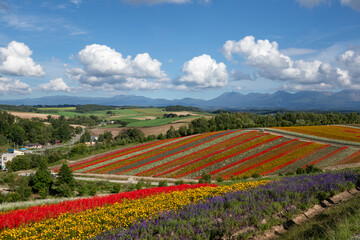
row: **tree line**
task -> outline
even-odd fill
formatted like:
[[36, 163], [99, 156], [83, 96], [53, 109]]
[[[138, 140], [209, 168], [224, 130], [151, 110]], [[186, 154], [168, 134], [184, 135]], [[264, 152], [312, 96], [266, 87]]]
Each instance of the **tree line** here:
[[42, 144], [51, 143], [55, 143], [59, 140], [60, 142], [69, 141], [75, 133], [75, 129], [69, 125], [69, 122], [62, 116], [56, 119], [49, 117], [47, 122], [51, 123], [47, 125], [41, 120], [36, 118], [30, 119], [25, 119], [14, 116], [4, 111], [0, 111], [0, 145], [9, 145], [16, 144], [20, 146], [24, 145], [25, 142], [38, 143]]

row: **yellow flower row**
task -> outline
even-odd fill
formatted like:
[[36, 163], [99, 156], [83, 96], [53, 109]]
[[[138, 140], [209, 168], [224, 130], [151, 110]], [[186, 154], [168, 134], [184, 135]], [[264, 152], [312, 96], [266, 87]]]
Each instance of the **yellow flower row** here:
[[214, 196], [218, 196], [228, 192], [239, 190], [244, 190], [265, 184], [270, 181], [263, 180], [255, 182], [239, 183], [233, 185], [214, 187], [205, 187], [194, 189], [190, 189], [183, 191], [177, 191], [165, 194], [161, 194], [140, 199], [132, 200], [125, 200], [122, 202], [74, 214], [65, 213], [54, 219], [49, 219], [26, 226], [14, 229], [8, 229], [1, 232], [0, 239], [87, 239], [97, 235], [104, 231], [115, 228], [126, 227], [138, 219], [144, 219], [165, 210], [176, 210], [185, 205], [196, 202]]

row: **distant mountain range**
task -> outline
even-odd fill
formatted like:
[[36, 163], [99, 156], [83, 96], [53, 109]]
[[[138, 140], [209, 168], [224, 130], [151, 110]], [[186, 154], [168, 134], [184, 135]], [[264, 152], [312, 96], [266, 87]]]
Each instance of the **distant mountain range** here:
[[344, 90], [339, 92], [325, 92], [303, 91], [295, 93], [290, 93], [283, 91], [279, 91], [272, 94], [255, 93], [243, 94], [236, 92], [228, 92], [210, 100], [205, 100], [190, 98], [186, 98], [177, 100], [155, 99], [139, 96], [120, 95], [108, 98], [90, 97], [62, 96], [53, 96], [37, 98], [30, 98], [14, 100], [0, 100], [0, 104], [23, 105], [50, 105], [73, 104], [92, 104], [122, 106], [150, 106], [159, 107], [173, 105], [177, 105], [192, 106], [207, 110], [218, 110], [216, 109], [233, 110], [264, 109], [310, 110], [322, 110], [326, 111], [333, 110], [360, 110], [360, 91], [354, 90]]

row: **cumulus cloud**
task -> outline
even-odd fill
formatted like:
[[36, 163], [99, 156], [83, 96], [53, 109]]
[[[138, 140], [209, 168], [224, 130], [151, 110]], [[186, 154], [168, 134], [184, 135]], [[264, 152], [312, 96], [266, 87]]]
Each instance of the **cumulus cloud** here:
[[54, 79], [49, 81], [51, 82], [39, 85], [39, 88], [44, 91], [51, 92], [59, 92], [57, 91], [70, 92], [71, 90], [71, 88], [66, 84], [62, 78], [58, 78]]
[[218, 63], [208, 55], [204, 54], [194, 58], [184, 63], [182, 70], [183, 74], [178, 80], [178, 85], [184, 85], [190, 88], [195, 89], [212, 88], [225, 87], [228, 82], [228, 74], [226, 69], [226, 65], [222, 62]]
[[35, 63], [33, 59], [31, 58], [32, 52], [28, 46], [23, 43], [13, 41], [8, 44], [6, 48], [0, 47], [0, 72], [7, 75], [22, 76], [32, 76], [41, 77], [45, 75], [45, 73], [40, 65]]
[[310, 61], [298, 60], [294, 60], [279, 51], [277, 43], [266, 40], [257, 40], [252, 36], [248, 36], [238, 41], [227, 41], [224, 45], [222, 50], [225, 57], [231, 61], [235, 55], [243, 56], [246, 65], [255, 67], [258, 71], [259, 76], [268, 79], [285, 82], [284, 89], [297, 91], [300, 90], [319, 90], [332, 89], [351, 88], [360, 82], [360, 57], [359, 52], [350, 50], [340, 56], [334, 66], [329, 63], [316, 60]]
[[341, 82], [342, 82], [347, 86], [351, 86], [351, 84], [360, 84], [360, 49], [356, 51], [352, 50], [349, 50], [339, 56], [337, 60], [339, 63], [340, 68], [337, 69], [337, 73]]
[[[296, 0], [300, 5], [301, 6], [309, 8], [312, 8], [318, 6], [322, 4], [331, 4], [332, 0]], [[358, 11], [360, 11], [360, 1], [358, 0], [339, 0], [341, 4], [341, 5], [350, 7]]]
[[4, 77], [0, 77], [0, 95], [24, 95], [29, 94], [31, 93], [31, 89], [29, 85], [25, 83], [18, 80]]
[[92, 86], [103, 86], [107, 84], [117, 89], [152, 89], [160, 87], [161, 83], [169, 80], [167, 75], [161, 69], [162, 63], [156, 59], [152, 59], [148, 53], [137, 54], [134, 59], [130, 56], [125, 57], [120, 53], [105, 45], [93, 44], [87, 46], [79, 52], [78, 56], [83, 68], [66, 69], [66, 74], [69, 79], [80, 81], [80, 83]]

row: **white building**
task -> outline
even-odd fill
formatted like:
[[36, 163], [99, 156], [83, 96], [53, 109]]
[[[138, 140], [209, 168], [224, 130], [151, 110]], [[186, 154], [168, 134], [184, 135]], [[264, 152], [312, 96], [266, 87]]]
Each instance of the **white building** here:
[[10, 151], [7, 153], [3, 153], [0, 157], [0, 167], [2, 170], [6, 170], [6, 164], [8, 161], [12, 161], [14, 157], [15, 158], [18, 155], [24, 155], [24, 151], [20, 151], [11, 149], [7, 149]]

